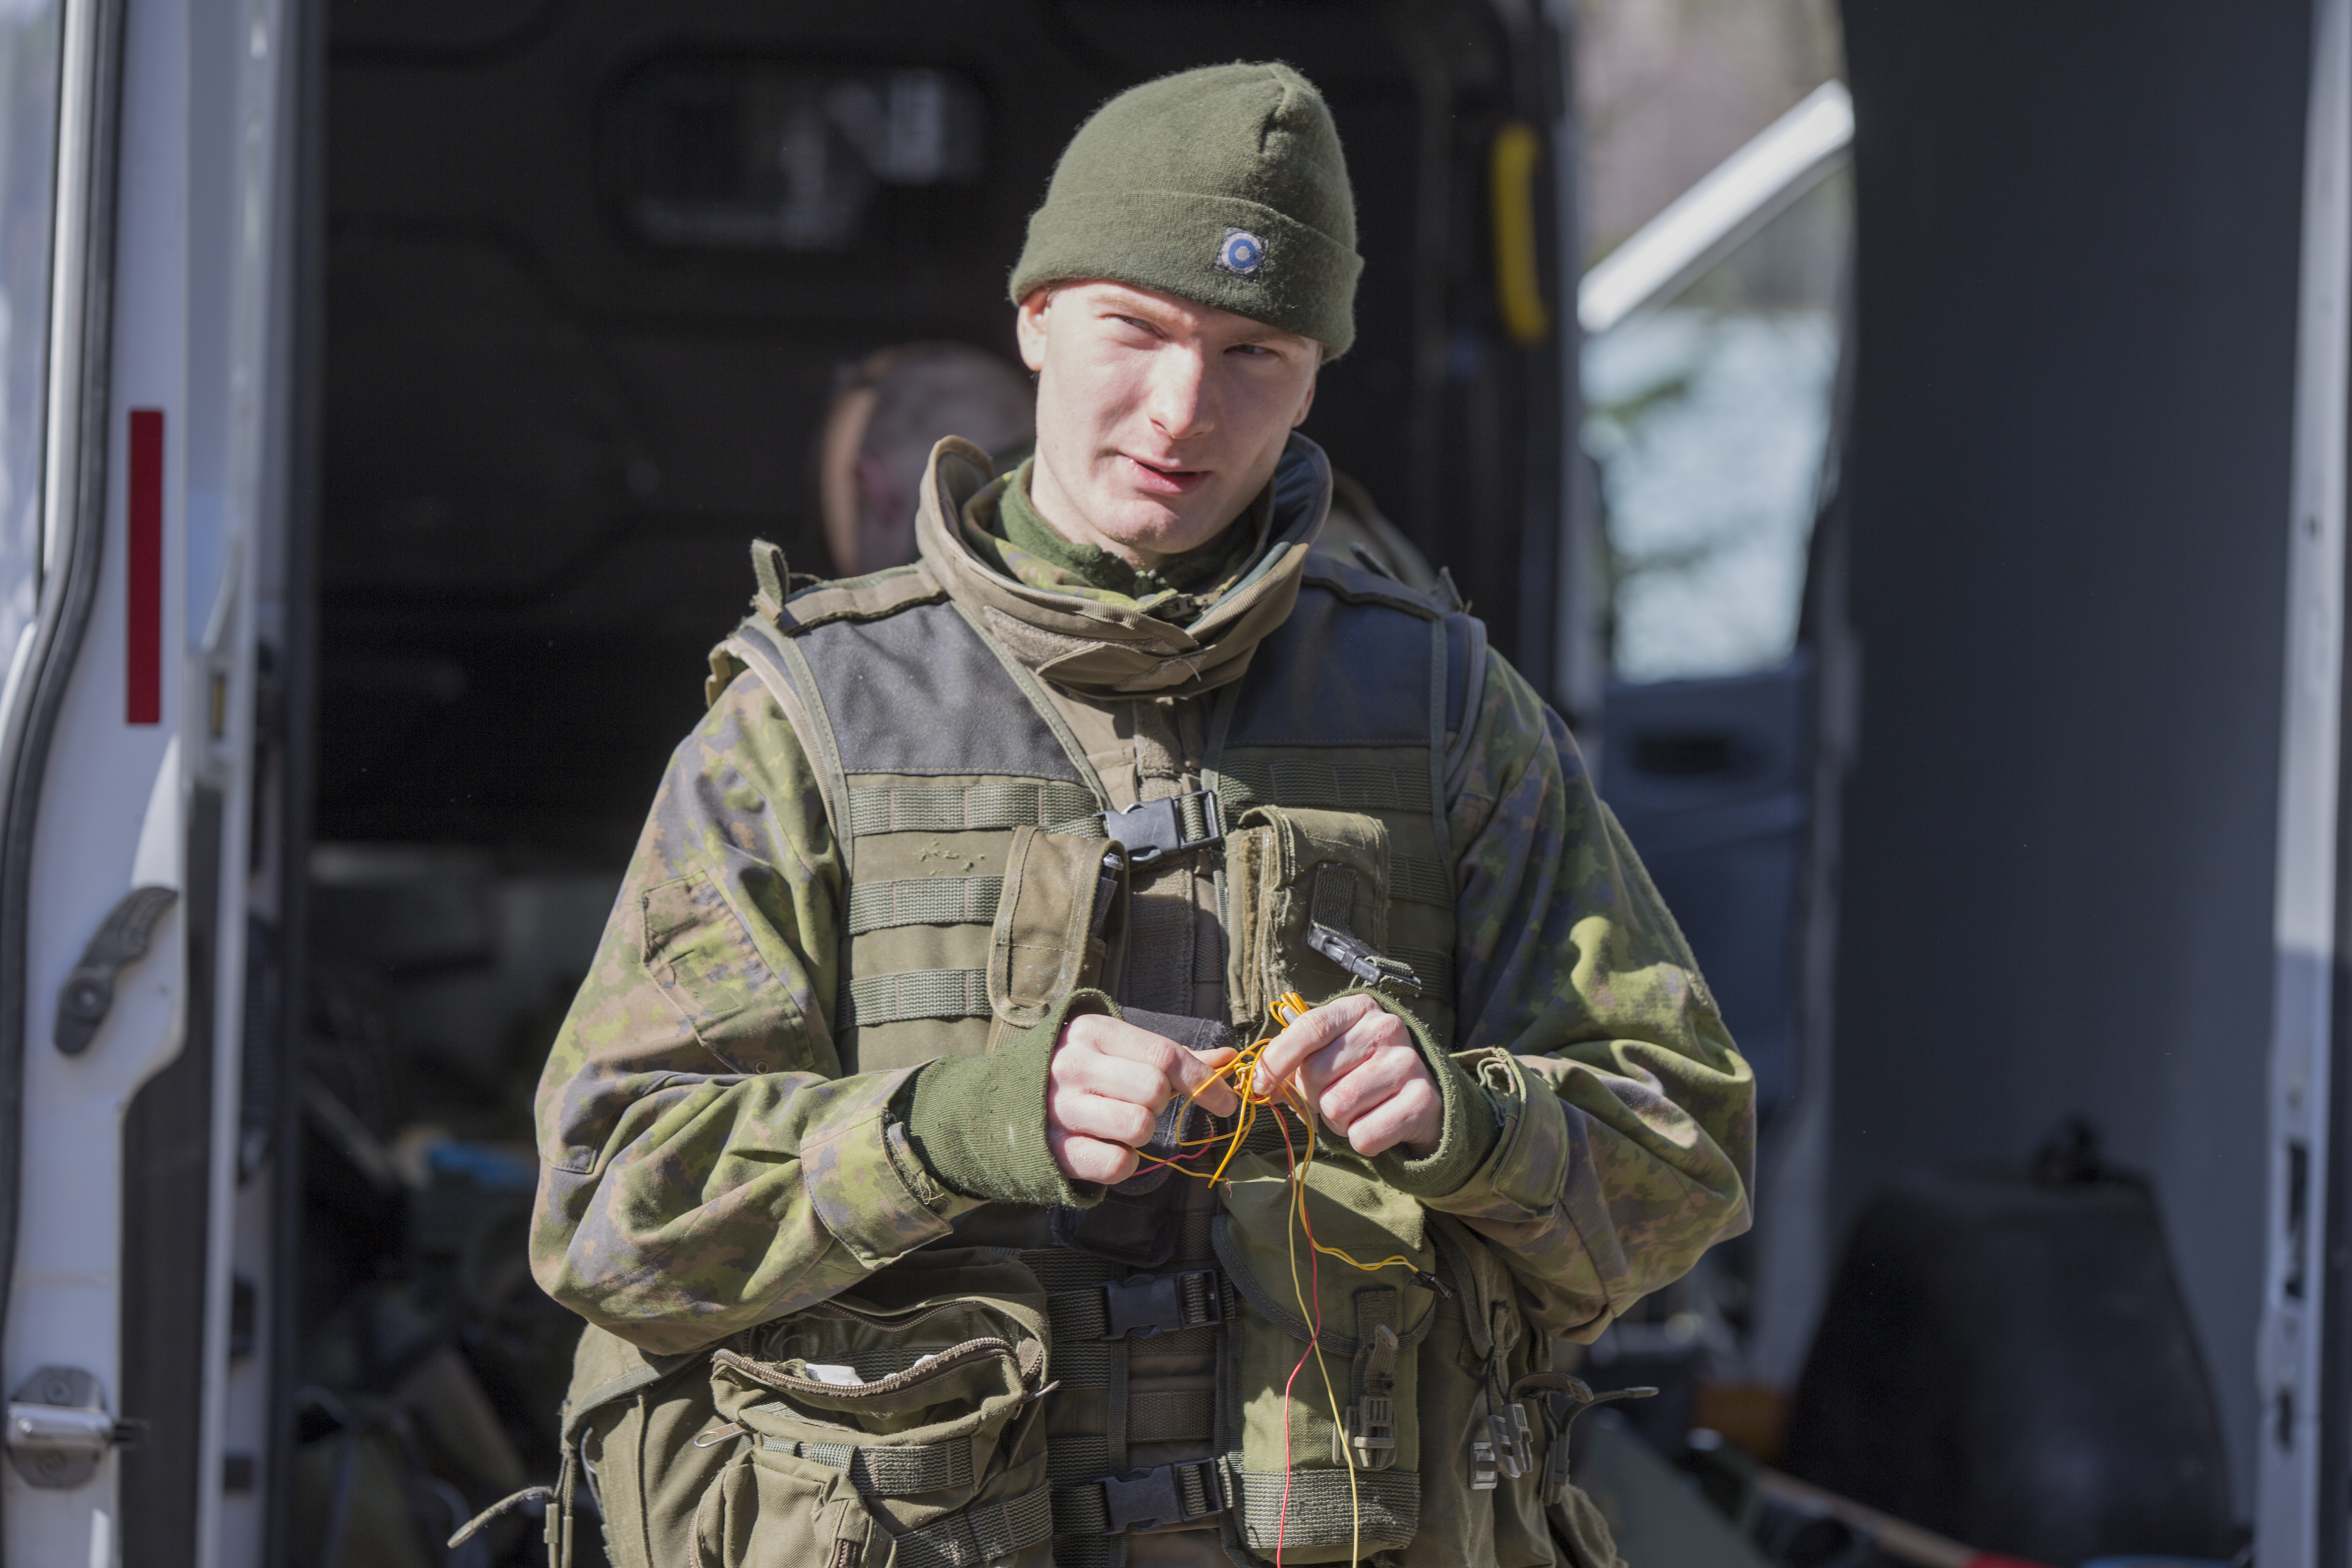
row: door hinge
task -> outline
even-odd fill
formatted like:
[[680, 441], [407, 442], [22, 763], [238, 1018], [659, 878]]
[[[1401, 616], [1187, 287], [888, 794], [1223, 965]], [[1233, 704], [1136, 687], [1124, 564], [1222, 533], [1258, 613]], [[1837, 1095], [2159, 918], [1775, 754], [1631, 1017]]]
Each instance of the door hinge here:
[[28, 1486], [49, 1489], [68, 1489], [84, 1484], [95, 1475], [99, 1463], [110, 1448], [131, 1446], [144, 1430], [144, 1422], [116, 1419], [107, 1412], [97, 1378], [78, 1368], [49, 1366], [39, 1369], [13, 1393], [7, 1410], [5, 1446], [10, 1462]]

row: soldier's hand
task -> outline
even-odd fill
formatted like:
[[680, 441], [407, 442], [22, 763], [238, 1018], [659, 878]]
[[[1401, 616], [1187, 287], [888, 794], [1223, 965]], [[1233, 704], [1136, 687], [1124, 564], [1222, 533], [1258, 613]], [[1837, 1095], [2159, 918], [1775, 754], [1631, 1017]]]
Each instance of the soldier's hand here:
[[1089, 1015], [1066, 1024], [1050, 1060], [1047, 1118], [1048, 1143], [1064, 1173], [1074, 1180], [1114, 1184], [1135, 1173], [1139, 1162], [1135, 1152], [1150, 1140], [1160, 1110], [1173, 1097], [1189, 1095], [1205, 1083], [1197, 1101], [1213, 1114], [1232, 1114], [1239, 1104], [1233, 1089], [1211, 1076], [1237, 1054], [1226, 1048], [1199, 1054], [1162, 1037], [1108, 1016]]
[[1356, 1152], [1368, 1157], [1400, 1145], [1416, 1158], [1434, 1152], [1443, 1130], [1441, 1095], [1407, 1026], [1369, 995], [1356, 993], [1308, 1011], [1276, 1037], [1262, 1057], [1257, 1070], [1260, 1082], [1271, 1084], [1294, 1075], [1325, 1123], [1346, 1138]]

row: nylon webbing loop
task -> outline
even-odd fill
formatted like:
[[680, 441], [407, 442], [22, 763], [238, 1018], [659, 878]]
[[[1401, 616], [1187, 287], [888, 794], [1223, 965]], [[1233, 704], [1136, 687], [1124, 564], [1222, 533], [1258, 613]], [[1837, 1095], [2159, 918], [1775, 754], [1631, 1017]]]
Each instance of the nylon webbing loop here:
[[1452, 909], [1454, 902], [1454, 893], [1451, 879], [1443, 865], [1436, 861], [1403, 857], [1392, 858], [1390, 869], [1390, 893], [1393, 899]]
[[1223, 1321], [1223, 1310], [1215, 1270], [1202, 1269], [1180, 1273], [1139, 1275], [1129, 1279], [1050, 1296], [1046, 1304], [1055, 1343], [1108, 1340], [1200, 1328]]
[[1206, 1441], [1213, 1436], [1212, 1391], [1205, 1389], [1129, 1393], [1127, 1417], [1127, 1439], [1130, 1444]]
[[1270, 761], [1235, 760], [1223, 770], [1230, 784], [1228, 805], [1235, 814], [1252, 805], [1271, 804], [1291, 806], [1428, 812], [1433, 807], [1430, 784], [1426, 774], [1384, 764], [1286, 759]]
[[932, 970], [907, 972], [853, 979], [850, 987], [849, 1025], [869, 1026], [919, 1019], [939, 1019], [985, 1016], [991, 1013], [984, 970]]
[[1343, 1544], [1360, 1536], [1366, 1548], [1378, 1544], [1403, 1545], [1417, 1532], [1420, 1520], [1420, 1476], [1407, 1470], [1356, 1471], [1353, 1498], [1346, 1468], [1276, 1471], [1242, 1471], [1234, 1477], [1242, 1500], [1243, 1540], [1253, 1552], [1272, 1556], [1278, 1532], [1284, 1544], [1292, 1549]]
[[851, 832], [859, 837], [885, 833], [997, 830], [1033, 826], [1101, 837], [1099, 823], [1089, 832], [1086, 822], [1099, 808], [1092, 794], [1080, 785], [1055, 782], [998, 781], [966, 786], [902, 786], [850, 790]]
[[1002, 900], [1003, 877], [947, 878], [943, 877], [856, 883], [851, 889], [847, 927], [851, 935], [907, 926], [993, 921]]
[[919, 1530], [894, 1538], [897, 1568], [971, 1568], [1046, 1541], [1056, 1528], [1052, 1489], [1048, 1485], [1005, 1502], [976, 1506], [950, 1515]]
[[1204, 1460], [1166, 1465], [1053, 1489], [1053, 1531], [1065, 1535], [1110, 1535], [1194, 1521], [1223, 1511], [1226, 1504], [1217, 1479], [1215, 1460]]
[[1452, 955], [1433, 950], [1395, 947], [1390, 950], [1390, 956], [1410, 966], [1421, 983], [1423, 994], [1433, 999], [1450, 1001], [1454, 994]]
[[762, 1436], [762, 1449], [800, 1458], [845, 1474], [860, 1494], [889, 1496], [911, 1495], [971, 1485], [973, 1477], [970, 1439], [900, 1447], [866, 1447], [833, 1443], [814, 1443]]

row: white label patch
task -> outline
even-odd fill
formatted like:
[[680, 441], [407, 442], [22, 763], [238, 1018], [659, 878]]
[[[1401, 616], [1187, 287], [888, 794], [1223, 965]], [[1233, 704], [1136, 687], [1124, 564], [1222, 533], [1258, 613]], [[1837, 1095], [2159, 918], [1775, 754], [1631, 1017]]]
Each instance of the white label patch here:
[[829, 1385], [847, 1387], [862, 1386], [864, 1381], [852, 1366], [829, 1363], [804, 1363], [804, 1371], [811, 1379]]
[[1243, 277], [1255, 277], [1257, 273], [1265, 256], [1265, 243], [1260, 237], [1242, 229], [1226, 227], [1214, 263], [1219, 270]]

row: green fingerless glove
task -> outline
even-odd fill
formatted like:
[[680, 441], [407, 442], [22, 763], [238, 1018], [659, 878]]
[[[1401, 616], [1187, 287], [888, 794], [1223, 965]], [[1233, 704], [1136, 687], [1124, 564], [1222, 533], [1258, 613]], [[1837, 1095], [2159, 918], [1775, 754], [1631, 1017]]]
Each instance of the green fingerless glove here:
[[1423, 1199], [1444, 1197], [1459, 1191], [1486, 1163], [1499, 1139], [1501, 1129], [1485, 1089], [1451, 1054], [1437, 1048], [1419, 1019], [1397, 1007], [1390, 997], [1378, 991], [1359, 987], [1407, 1026], [1440, 1092], [1443, 1119], [1439, 1145], [1426, 1157], [1413, 1158], [1395, 1148], [1373, 1157], [1372, 1163], [1383, 1179], [1407, 1194]]
[[901, 1115], [909, 1144], [940, 1184], [961, 1194], [992, 1202], [1090, 1206], [1101, 1200], [1105, 1190], [1097, 1184], [1073, 1182], [1062, 1173], [1046, 1140], [1046, 1103], [1051, 1055], [1067, 1020], [1090, 1013], [1118, 1016], [1116, 1006], [1099, 991], [1078, 991], [1063, 1000], [1047, 1017], [997, 1052], [986, 1056], [940, 1058], [919, 1069], [900, 1096]]

